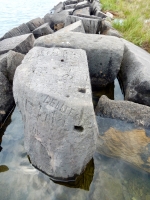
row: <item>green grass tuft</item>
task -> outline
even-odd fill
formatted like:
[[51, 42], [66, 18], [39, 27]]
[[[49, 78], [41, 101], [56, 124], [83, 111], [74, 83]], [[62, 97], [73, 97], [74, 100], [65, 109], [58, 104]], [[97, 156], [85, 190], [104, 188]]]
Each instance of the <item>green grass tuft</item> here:
[[[110, 12], [114, 15], [114, 18], [118, 19], [122, 19], [122, 23], [116, 20], [114, 20], [113, 25], [113, 27], [120, 31], [124, 38], [143, 48], [149, 52], [150, 52], [150, 0], [144, 0], [146, 1], [140, 0], [100, 0], [100, 1], [102, 5], [102, 10], [105, 12], [109, 11]], [[149, 23], [145, 23], [145, 20], [148, 20], [149, 18]]]

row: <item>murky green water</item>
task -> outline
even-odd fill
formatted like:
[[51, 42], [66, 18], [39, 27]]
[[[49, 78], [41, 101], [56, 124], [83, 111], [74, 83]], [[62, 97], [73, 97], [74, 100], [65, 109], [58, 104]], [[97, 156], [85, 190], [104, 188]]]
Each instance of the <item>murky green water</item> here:
[[[23, 139], [24, 139], [23, 124], [20, 114], [16, 107], [11, 117], [11, 123], [7, 127], [3, 136], [1, 145], [3, 149], [0, 153], [0, 200], [73, 200], [150, 200], [150, 176], [146, 173], [140, 171], [132, 167], [128, 164], [118, 159], [105, 157], [97, 153], [94, 154], [93, 161], [90, 162], [84, 174], [77, 179], [75, 183], [73, 183], [63, 185], [63, 183], [59, 184], [55, 183], [47, 176], [33, 167], [30, 163], [24, 148]], [[123, 130], [127, 128], [122, 124], [117, 124], [117, 122], [101, 119], [102, 128], [101, 132], [105, 131], [105, 129], [114, 124], [118, 129]], [[117, 88], [118, 87], [115, 83], [115, 90], [113, 94], [117, 93], [118, 97], [115, 96], [116, 100], [122, 99], [122, 97]], [[1, 134], [2, 136], [2, 129]]]

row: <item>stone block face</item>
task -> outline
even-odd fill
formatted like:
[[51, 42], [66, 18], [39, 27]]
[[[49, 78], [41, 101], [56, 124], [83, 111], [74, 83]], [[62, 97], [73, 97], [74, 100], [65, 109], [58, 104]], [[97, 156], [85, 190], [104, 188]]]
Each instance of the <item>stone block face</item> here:
[[35, 47], [26, 55], [21, 65], [17, 69], [15, 74], [13, 90], [16, 103], [21, 111], [25, 125], [25, 147], [33, 165], [52, 177], [63, 179], [67, 179], [77, 174], [80, 174], [92, 157], [95, 150], [96, 137], [97, 133], [97, 126], [91, 98], [91, 89], [88, 68], [87, 59], [85, 51], [79, 49], [55, 48], [51, 48]]
[[120, 69], [121, 64], [123, 57], [124, 49], [124, 45], [122, 41], [123, 40], [116, 37], [92, 34], [86, 34], [74, 32], [67, 32], [62, 34], [58, 32], [55, 33], [47, 36], [45, 36], [36, 40], [34, 46], [53, 47], [74, 48], [74, 49], [79, 48], [85, 50], [87, 54], [89, 68], [92, 86], [101, 87], [113, 82], [117, 76]]
[[6, 33], [5, 34], [0, 40], [1, 40], [13, 37], [26, 34], [31, 33], [31, 32], [27, 25], [23, 23], [24, 24], [22, 24], [19, 26], [12, 29]]
[[35, 37], [36, 38], [37, 38], [44, 35], [52, 34], [54, 32], [50, 27], [48, 23], [46, 23], [42, 25], [34, 30], [33, 33]]
[[78, 9], [73, 12], [73, 15], [83, 14], [88, 15], [90, 15], [90, 11], [91, 11], [90, 7], [86, 7], [84, 8]]
[[125, 45], [125, 49], [121, 70], [119, 74], [119, 76], [123, 85], [123, 89], [125, 96], [125, 100], [127, 100], [146, 105], [150, 106], [150, 98], [149, 94], [150, 90], [150, 54], [144, 50], [137, 46], [123, 39], [122, 40]]
[[101, 26], [101, 20], [97, 19], [89, 18], [74, 16], [71, 16], [71, 15], [66, 18], [65, 26], [66, 26], [80, 20], [82, 20], [83, 25], [86, 33], [91, 33], [93, 34], [98, 33]]
[[80, 21], [82, 20], [78, 21], [63, 28], [58, 31], [58, 32], [65, 33], [69, 31], [76, 32], [80, 32], [85, 33], [85, 32], [82, 21]]
[[12, 92], [12, 87], [8, 80], [2, 72], [0, 72], [0, 129], [3, 124], [5, 120], [9, 114], [14, 105], [13, 93]]
[[44, 20], [38, 17], [38, 18], [33, 19], [30, 21], [26, 23], [30, 30], [31, 31], [35, 30], [35, 29], [44, 24]]
[[66, 0], [68, 1], [64, 1], [64, 3], [65, 5], [76, 4], [78, 3], [78, 0]]
[[20, 53], [25, 54], [33, 47], [34, 39], [35, 41], [33, 34], [26, 34], [24, 35], [18, 36], [6, 39], [1, 41], [0, 44], [0, 55], [6, 53], [10, 50], [12, 50]]

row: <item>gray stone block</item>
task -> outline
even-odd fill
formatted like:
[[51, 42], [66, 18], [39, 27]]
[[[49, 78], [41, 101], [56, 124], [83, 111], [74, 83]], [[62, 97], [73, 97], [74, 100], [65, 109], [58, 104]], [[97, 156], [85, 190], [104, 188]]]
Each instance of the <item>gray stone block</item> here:
[[125, 50], [123, 59], [120, 73], [119, 74], [120, 79], [122, 83], [123, 89], [125, 96], [125, 100], [127, 100], [146, 105], [150, 106], [150, 94], [149, 96], [150, 90], [150, 54], [144, 50], [137, 46], [123, 39], [122, 40], [125, 45]]
[[64, 3], [65, 5], [76, 4], [78, 3], [78, 0], [68, 0], [64, 1]]
[[91, 82], [93, 86], [101, 87], [113, 82], [117, 76], [118, 73], [120, 69], [121, 63], [123, 58], [124, 48], [124, 44], [121, 39], [116, 37], [92, 34], [88, 34], [73, 32], [67, 32], [62, 34], [58, 32], [56, 32], [56, 33], [36, 39], [34, 46], [53, 47], [73, 48], [76, 49], [80, 48], [85, 50], [87, 54], [90, 74], [91, 78]]
[[44, 23], [44, 24], [34, 30], [33, 33], [35, 37], [36, 38], [37, 38], [44, 35], [52, 34], [54, 32], [50, 27], [48, 23]]
[[97, 19], [88, 18], [75, 16], [72, 15], [71, 17], [70, 15], [66, 18], [65, 25], [66, 26], [80, 20], [82, 20], [83, 25], [86, 33], [90, 33], [94, 34], [99, 32], [101, 27], [101, 20]]
[[38, 18], [33, 19], [30, 21], [26, 23], [29, 28], [31, 32], [35, 29], [44, 24], [44, 23], [43, 19], [42, 19], [38, 17]]
[[33, 47], [34, 39], [35, 41], [33, 34], [26, 34], [24, 35], [18, 36], [6, 39], [1, 41], [0, 44], [0, 55], [6, 53], [10, 50], [12, 50], [20, 53], [25, 54]]
[[10, 50], [7, 54], [7, 77], [10, 83], [12, 84], [13, 82], [13, 80], [16, 69], [21, 63], [24, 58], [25, 55], [17, 52], [11, 51]]
[[23, 23], [24, 24], [22, 24], [19, 26], [12, 29], [6, 33], [4, 35], [0, 40], [1, 40], [13, 37], [26, 34], [31, 33], [31, 32], [27, 25]]
[[68, 16], [70, 12], [70, 10], [64, 10], [59, 13], [49, 14], [48, 12], [44, 17], [44, 21], [45, 23], [49, 23], [50, 27], [54, 30], [54, 25], [56, 24], [65, 23], [66, 19]]
[[117, 101], [111, 100], [107, 97], [104, 94], [100, 99], [97, 106], [95, 111], [97, 116], [99, 116], [109, 118], [116, 119], [128, 122], [129, 123], [134, 123], [137, 127], [137, 125], [141, 125], [145, 127], [150, 127], [150, 107], [136, 103], [128, 101]]
[[0, 128], [1, 128], [5, 120], [9, 114], [13, 107], [15, 105], [12, 91], [12, 87], [5, 75], [1, 72], [0, 73]]
[[21, 65], [17, 69], [15, 75], [13, 88], [15, 101], [21, 112], [23, 117], [25, 128], [25, 147], [33, 165], [52, 177], [59, 180], [68, 179], [82, 172], [94, 153], [97, 135], [97, 127], [91, 96], [91, 88], [89, 76], [87, 59], [85, 51], [79, 49], [51, 48], [35, 47], [26, 55]]
[[55, 6], [54, 7], [52, 10], [54, 11], [53, 14], [56, 13], [58, 13], [62, 11], [62, 9], [63, 11], [65, 7], [63, 2], [60, 2]]
[[76, 6], [76, 4], [68, 4], [70, 5], [65, 5], [65, 10], [70, 9], [74, 9]]
[[78, 32], [85, 33], [85, 32], [82, 21], [80, 21], [82, 20], [78, 21], [63, 28], [56, 32], [66, 33], [65, 32], [71, 31], [74, 32]]
[[7, 76], [7, 53], [6, 53], [2, 55], [0, 55], [0, 72], [3, 73], [4, 76]]
[[92, 4], [90, 4], [92, 9], [92, 13], [95, 15], [97, 15], [98, 12], [101, 11], [101, 5], [99, 0], [94, 0], [94, 1], [90, 3]]
[[73, 12], [73, 15], [83, 14], [86, 15], [90, 15], [91, 9], [90, 7], [83, 7], [85, 8], [77, 9]]
[[76, 9], [81, 9], [87, 7], [89, 7], [89, 2], [88, 1], [85, 1], [77, 3], [75, 9], [78, 10]]

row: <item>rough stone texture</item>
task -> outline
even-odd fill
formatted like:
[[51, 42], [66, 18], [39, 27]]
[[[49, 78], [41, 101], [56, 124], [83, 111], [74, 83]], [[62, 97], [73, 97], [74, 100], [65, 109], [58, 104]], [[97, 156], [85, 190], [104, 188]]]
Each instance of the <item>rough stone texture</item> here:
[[134, 123], [138, 125], [143, 125], [141, 126], [149, 127], [150, 125], [150, 107], [143, 105], [135, 103], [128, 101], [116, 101], [108, 99], [109, 98], [103, 95], [100, 99], [98, 103], [97, 107], [95, 111], [97, 116], [103, 116], [105, 117], [119, 119], [125, 121]]
[[103, 18], [107, 18], [107, 15], [104, 13], [100, 11], [97, 11], [96, 14], [96, 16]]
[[7, 79], [1, 71], [0, 74], [0, 129], [3, 124], [5, 120], [9, 114], [14, 105], [13, 93], [12, 92], [12, 87]]
[[26, 55], [21, 65], [17, 69], [15, 74], [13, 90], [16, 103], [21, 111], [25, 125], [25, 147], [30, 157], [32, 164], [51, 176], [60, 179], [67, 179], [77, 174], [80, 174], [92, 157], [95, 150], [96, 137], [97, 133], [97, 126], [91, 98], [91, 89], [89, 76], [87, 59], [85, 51], [78, 49], [45, 48], [39, 47], [35, 47]]
[[82, 20], [78, 21], [72, 24], [67, 26], [62, 29], [59, 30], [59, 32], [64, 33], [69, 32], [67, 31], [78, 32], [85, 33], [85, 32], [82, 21], [80, 21]]
[[93, 0], [95, 1], [91, 2], [92, 12], [93, 14], [98, 16], [99, 11], [101, 11], [101, 5], [99, 0]]
[[63, 9], [64, 11], [64, 4], [65, 3], [61, 2], [59, 3], [55, 6], [54, 7], [52, 10], [54, 11], [53, 14], [56, 13], [58, 13], [62, 11]]
[[80, 48], [86, 50], [87, 55], [88, 59], [89, 69], [91, 78], [91, 82], [93, 86], [101, 87], [106, 85], [109, 83], [113, 82], [117, 75], [120, 69], [120, 66], [122, 61], [124, 49], [124, 45], [121, 39], [120, 39], [116, 37], [100, 35], [88, 34], [79, 33], [75, 32], [67, 32], [62, 34], [58, 32], [58, 34], [56, 31], [56, 33], [46, 36], [41, 37], [36, 40], [34, 45], [36, 46], [51, 47], [58, 47], [75, 48], [73, 49]]
[[66, 19], [68, 16], [70, 12], [69, 10], [64, 10], [59, 13], [49, 14], [49, 13], [44, 16], [44, 21], [45, 23], [49, 23], [50, 27], [54, 30], [54, 25], [56, 24], [65, 23]]
[[64, 1], [64, 3], [65, 5], [76, 4], [78, 3], [78, 0], [66, 0], [68, 1]]
[[17, 67], [19, 66], [24, 58], [24, 55], [23, 54], [12, 51], [9, 51], [7, 54], [7, 77], [10, 83], [12, 84], [13, 82], [14, 75]]
[[36, 38], [37, 38], [44, 35], [52, 34], [54, 32], [50, 27], [48, 23], [44, 23], [44, 24], [34, 30], [33, 33], [35, 37]]
[[65, 10], [70, 9], [74, 9], [76, 6], [76, 4], [68, 4], [70, 5], [65, 5]]
[[82, 20], [83, 25], [86, 33], [90, 33], [94, 34], [98, 33], [101, 27], [101, 20], [97, 19], [89, 18], [74, 16], [69, 15], [66, 19], [65, 24], [65, 26], [69, 25], [77, 21]]
[[15, 71], [17, 67], [18, 66], [20, 65], [24, 57], [24, 55], [20, 53], [15, 52], [10, 50], [9, 52], [2, 55], [0, 55], [0, 72], [3, 73], [4, 76], [7, 77], [7, 78], [11, 84], [12, 84]]
[[121, 71], [119, 75], [120, 78], [123, 86], [123, 90], [125, 95], [125, 100], [127, 100], [146, 105], [150, 106], [150, 58], [150, 54], [145, 51], [139, 47], [123, 39], [122, 40], [125, 45], [125, 50], [122, 64]]
[[31, 31], [32, 31], [40, 26], [44, 24], [44, 20], [38, 17], [39, 18], [36, 18], [26, 23], [30, 30]]
[[0, 55], [6, 53], [10, 50], [12, 50], [20, 53], [25, 54], [33, 47], [34, 39], [35, 41], [33, 34], [26, 34], [24, 35], [18, 36], [6, 39], [1, 41], [0, 44]]
[[91, 8], [89, 7], [83, 7], [85, 8], [77, 9], [73, 12], [73, 15], [83, 14], [88, 15], [90, 15]]
[[0, 72], [3, 73], [4, 76], [7, 76], [7, 53], [6, 53], [2, 55], [0, 55]]
[[77, 3], [76, 6], [77, 7], [74, 9], [78, 10], [76, 9], [81, 9], [87, 7], [89, 7], [89, 2], [85, 0], [85, 1]]
[[22, 25], [21, 23], [21, 25], [17, 27], [12, 29], [6, 33], [4, 35], [0, 40], [1, 40], [13, 37], [21, 35], [27, 34], [31, 32], [27, 25], [23, 23]]
[[122, 36], [117, 30], [113, 29], [108, 29], [104, 31], [100, 34], [111, 36], [113, 36], [117, 37], [122, 38]]

